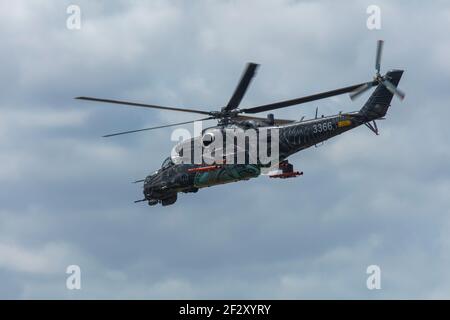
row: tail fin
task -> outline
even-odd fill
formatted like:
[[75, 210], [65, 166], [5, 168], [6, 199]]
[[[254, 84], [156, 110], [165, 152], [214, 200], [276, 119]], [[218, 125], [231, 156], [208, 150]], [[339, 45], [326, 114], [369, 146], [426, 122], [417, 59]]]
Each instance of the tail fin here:
[[[383, 84], [379, 84], [373, 93], [359, 112], [359, 113], [365, 117], [368, 121], [377, 119], [385, 116], [388, 109], [390, 105], [393, 95]], [[393, 85], [397, 86], [403, 73], [403, 70], [394, 70], [387, 72], [386, 77]]]

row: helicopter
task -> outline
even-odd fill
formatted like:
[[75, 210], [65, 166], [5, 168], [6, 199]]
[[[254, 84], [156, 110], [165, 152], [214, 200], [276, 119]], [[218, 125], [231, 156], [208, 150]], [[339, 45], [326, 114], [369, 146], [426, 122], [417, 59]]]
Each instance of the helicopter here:
[[[288, 157], [295, 153], [318, 144], [352, 129], [364, 125], [378, 135], [376, 120], [384, 119], [394, 95], [403, 100], [406, 94], [397, 88], [404, 70], [393, 69], [381, 75], [381, 59], [384, 41], [378, 39], [376, 51], [375, 66], [376, 73], [371, 81], [293, 99], [247, 108], [239, 108], [240, 104], [259, 65], [255, 63], [248, 63], [234, 92], [227, 104], [217, 111], [207, 111], [196, 109], [163, 106], [117, 100], [105, 99], [81, 96], [74, 99], [163, 110], [198, 114], [203, 115], [201, 119], [109, 134], [102, 137], [109, 137], [217, 119], [217, 125], [201, 131], [201, 135], [178, 143], [174, 148], [172, 154], [163, 161], [161, 168], [141, 180], [133, 181], [137, 183], [143, 183], [144, 198], [134, 202], [147, 202], [151, 206], [159, 204], [166, 206], [174, 204], [177, 200], [178, 193], [196, 193], [199, 189], [258, 177], [265, 172], [270, 178], [288, 179], [300, 176], [304, 173], [294, 170], [294, 166], [288, 161]], [[360, 110], [328, 116], [317, 117], [317, 108], [315, 118], [298, 120], [278, 119], [271, 113], [265, 118], [253, 116], [255, 114], [284, 108], [348, 93], [352, 101], [373, 87], [376, 88]], [[215, 144], [220, 146], [224, 137], [245, 135], [250, 129], [258, 135], [267, 130], [275, 130], [276, 134], [266, 134], [266, 142], [270, 142], [267, 153], [274, 153], [274, 144], [277, 150], [275, 161], [265, 163], [250, 156], [249, 145], [258, 146], [262, 140], [258, 140], [254, 143], [244, 139], [244, 145], [236, 146], [236, 139], [232, 140], [232, 148], [221, 148], [218, 157], [202, 158], [201, 161], [192, 161], [191, 156], [194, 149], [199, 148], [203, 151]], [[243, 155], [243, 161], [236, 161], [239, 155]]]

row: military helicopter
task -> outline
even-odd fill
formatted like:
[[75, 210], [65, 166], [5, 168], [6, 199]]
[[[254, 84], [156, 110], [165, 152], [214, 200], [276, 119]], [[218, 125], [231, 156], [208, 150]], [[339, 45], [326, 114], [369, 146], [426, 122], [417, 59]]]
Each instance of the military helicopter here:
[[[247, 108], [238, 108], [258, 67], [256, 63], [248, 63], [234, 92], [227, 104], [218, 111], [210, 111], [154, 105], [124, 101], [86, 97], [77, 97], [76, 99], [154, 109], [200, 114], [207, 117], [196, 120], [110, 134], [103, 136], [108, 137], [169, 127], [192, 123], [197, 121], [218, 120], [217, 125], [202, 131], [202, 135], [179, 143], [173, 150], [179, 150], [165, 159], [160, 169], [135, 183], [143, 183], [144, 198], [135, 202], [147, 201], [151, 206], [161, 203], [163, 207], [176, 202], [178, 193], [194, 193], [203, 188], [258, 177], [267, 165], [260, 162], [250, 162], [247, 157], [243, 163], [234, 162], [230, 163], [225, 160], [235, 157], [238, 152], [233, 148], [222, 161], [193, 163], [184, 161], [180, 151], [185, 149], [179, 147], [198, 145], [206, 149], [219, 134], [226, 135], [230, 133], [243, 132], [249, 129], [259, 132], [264, 129], [276, 129], [278, 134], [278, 157], [275, 166], [271, 166], [268, 175], [272, 178], [286, 179], [301, 176], [303, 172], [295, 171], [292, 164], [287, 160], [289, 156], [361, 125], [365, 126], [378, 135], [376, 120], [384, 119], [394, 95], [403, 100], [406, 95], [397, 87], [404, 70], [391, 70], [384, 75], [380, 75], [381, 56], [384, 42], [380, 39], [377, 43], [375, 66], [376, 73], [373, 80], [333, 90], [293, 99]], [[317, 108], [315, 118], [304, 120], [276, 119], [272, 113], [263, 118], [249, 115], [275, 110], [343, 94], [349, 93], [352, 100], [374, 87], [374, 91], [360, 110], [328, 116], [317, 117]], [[248, 149], [240, 150], [248, 156]]]

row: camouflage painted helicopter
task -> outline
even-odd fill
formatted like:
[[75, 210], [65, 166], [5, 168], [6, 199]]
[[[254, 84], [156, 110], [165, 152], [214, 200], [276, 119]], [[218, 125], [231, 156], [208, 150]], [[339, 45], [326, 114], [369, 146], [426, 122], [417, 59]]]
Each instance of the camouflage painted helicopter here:
[[[315, 145], [364, 124], [377, 135], [378, 130], [375, 120], [384, 119], [394, 94], [402, 100], [405, 96], [397, 87], [404, 70], [391, 70], [384, 75], [380, 75], [380, 64], [383, 45], [383, 40], [378, 40], [375, 64], [376, 74], [372, 81], [294, 99], [248, 108], [238, 108], [241, 101], [259, 65], [252, 63], [248, 64], [229, 102], [219, 111], [209, 111], [153, 105], [123, 101], [85, 97], [78, 97], [77, 99], [157, 109], [201, 114], [207, 116], [203, 119], [110, 134], [103, 137], [108, 137], [131, 133], [187, 124], [195, 121], [218, 120], [218, 125], [203, 130], [201, 136], [181, 142], [178, 146], [198, 144], [207, 148], [219, 133], [225, 135], [252, 129], [258, 131], [269, 128], [276, 128], [278, 132], [278, 160], [275, 167], [277, 173], [268, 175], [273, 178], [290, 178], [300, 176], [302, 172], [294, 171], [293, 165], [288, 162], [287, 158], [294, 153]], [[160, 203], [164, 206], [170, 205], [176, 202], [178, 193], [195, 193], [201, 188], [258, 177], [266, 166], [257, 161], [251, 163], [247, 160], [243, 163], [222, 161], [211, 163], [187, 163], [175, 152], [163, 162], [162, 167], [142, 180], [134, 181], [138, 183], [143, 182], [144, 199], [134, 202], [147, 201], [150, 206]], [[265, 118], [241, 115], [245, 114], [254, 114], [283, 108], [347, 93], [354, 99], [373, 87], [377, 87], [359, 111], [340, 113], [336, 115], [317, 117], [317, 108], [315, 118], [295, 120], [275, 119], [272, 113]], [[231, 154], [237, 154], [236, 149], [232, 149]], [[244, 148], [244, 153], [249, 152]]]

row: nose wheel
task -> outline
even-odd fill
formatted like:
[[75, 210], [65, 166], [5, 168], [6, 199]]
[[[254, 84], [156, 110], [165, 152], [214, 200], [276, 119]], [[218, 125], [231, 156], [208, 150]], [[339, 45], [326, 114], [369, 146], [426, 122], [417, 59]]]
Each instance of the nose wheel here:
[[[175, 203], [177, 199], [177, 193], [173, 194], [168, 197], [161, 199], [149, 199], [148, 201], [148, 205], [150, 206], [154, 206], [161, 202], [162, 206], [166, 206], [171, 205]], [[143, 201], [145, 201], [144, 199]]]

